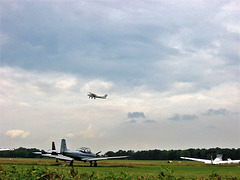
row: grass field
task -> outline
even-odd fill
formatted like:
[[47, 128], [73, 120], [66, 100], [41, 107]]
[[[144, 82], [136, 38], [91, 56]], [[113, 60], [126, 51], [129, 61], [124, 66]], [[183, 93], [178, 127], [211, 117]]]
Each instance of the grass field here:
[[206, 165], [202, 163], [189, 161], [174, 161], [171, 163], [167, 163], [167, 161], [156, 161], [124, 160], [98, 161], [98, 167], [89, 167], [89, 163], [85, 163], [77, 161], [74, 162], [74, 168], [68, 166], [69, 162], [60, 162], [56, 163], [54, 159], [25, 159], [15, 158], [11, 159], [7, 158], [0, 158], [0, 179], [81, 179], [151, 179], [240, 179], [240, 164], [214, 165]]

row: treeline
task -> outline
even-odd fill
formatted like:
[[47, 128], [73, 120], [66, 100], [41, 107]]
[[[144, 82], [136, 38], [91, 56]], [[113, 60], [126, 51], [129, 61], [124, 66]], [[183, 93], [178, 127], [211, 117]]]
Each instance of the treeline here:
[[9, 151], [0, 151], [0, 157], [15, 158], [36, 158], [36, 154], [35, 156], [32, 152], [38, 152], [41, 150], [34, 148], [29, 149], [21, 147], [20, 148]]
[[[189, 148], [191, 149], [183, 150], [147, 150], [139, 151], [127, 150], [129, 151], [122, 150], [116, 151], [118, 152], [109, 151], [102, 156], [129, 156], [129, 159], [134, 160], [180, 160], [180, 156], [191, 157], [206, 159], [211, 159], [211, 155], [214, 159], [215, 158], [217, 154], [222, 154], [224, 159], [226, 160], [227, 158], [236, 159], [240, 159], [240, 148], [236, 149], [229, 149], [225, 148], [225, 149], [220, 148], [200, 149], [195, 149]], [[12, 151], [4, 151], [0, 152], [0, 157], [15, 158], [38, 158], [40, 157], [35, 155], [31, 152], [38, 152], [41, 150], [34, 148], [29, 149], [21, 147]]]
[[214, 159], [215, 158], [217, 154], [222, 154], [224, 159], [226, 160], [227, 158], [236, 159], [240, 160], [240, 148], [236, 149], [230, 149], [224, 148], [226, 149], [216, 148], [211, 148], [209, 149], [197, 149], [177, 150], [156, 150], [158, 149], [152, 150], [134, 151], [130, 150], [126, 151], [122, 150], [116, 151], [118, 152], [109, 151], [104, 155], [109, 156], [122, 156], [126, 155], [130, 157], [129, 159], [134, 160], [180, 160], [180, 156], [191, 157], [206, 159], [211, 159], [211, 155]]

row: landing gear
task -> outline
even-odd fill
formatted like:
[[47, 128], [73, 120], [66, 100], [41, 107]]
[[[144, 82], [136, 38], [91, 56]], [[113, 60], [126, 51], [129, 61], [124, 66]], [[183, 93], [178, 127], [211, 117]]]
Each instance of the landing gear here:
[[70, 161], [70, 165], [68, 166], [73, 166], [73, 161], [74, 160]]
[[[94, 167], [97, 167], [97, 161], [94, 161]], [[90, 163], [90, 167], [92, 167], [93, 162], [91, 160]]]

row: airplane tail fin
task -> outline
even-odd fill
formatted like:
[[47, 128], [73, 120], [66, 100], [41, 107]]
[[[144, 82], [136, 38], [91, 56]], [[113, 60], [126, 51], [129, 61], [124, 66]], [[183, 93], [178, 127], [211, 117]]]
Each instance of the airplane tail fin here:
[[106, 93], [103, 97], [105, 100], [107, 96], [107, 95]]
[[217, 156], [212, 162], [212, 164], [215, 164], [221, 161], [222, 161], [222, 154], [217, 154]]
[[61, 144], [60, 153], [62, 153], [67, 150], [66, 141], [65, 139], [62, 139]]
[[216, 159], [215, 157], [214, 161], [222, 161], [222, 156], [224, 155], [220, 154], [217, 154]]
[[55, 144], [56, 143], [52, 142], [52, 150], [51, 154], [54, 155], [56, 155], [57, 154], [55, 146]]

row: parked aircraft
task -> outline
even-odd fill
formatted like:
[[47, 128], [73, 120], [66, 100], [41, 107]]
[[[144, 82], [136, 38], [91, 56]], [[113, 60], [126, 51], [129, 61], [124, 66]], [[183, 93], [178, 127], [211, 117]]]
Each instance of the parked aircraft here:
[[99, 154], [102, 152], [92, 153], [90, 149], [85, 147], [80, 148], [74, 151], [67, 149], [66, 143], [66, 139], [62, 139], [61, 144], [60, 153], [57, 152], [55, 147], [55, 143], [53, 141], [52, 144], [52, 150], [45, 153], [39, 152], [33, 152], [34, 154], [41, 155], [47, 157], [56, 158], [56, 160], [70, 161], [70, 166], [74, 165], [73, 164], [73, 161], [76, 160], [80, 161], [89, 162], [91, 167], [94, 162], [94, 164], [95, 168], [97, 165], [97, 161], [103, 160], [118, 159], [124, 159], [128, 158], [128, 156], [124, 156], [108, 157], [98, 157], [98, 153]]
[[99, 96], [93, 93], [89, 92], [88, 96], [90, 97], [88, 98], [94, 99], [99, 98], [106, 99], [107, 95], [106, 93], [104, 96]]
[[221, 164], [229, 164], [236, 163], [240, 163], [240, 160], [231, 160], [229, 157], [228, 160], [222, 160], [222, 154], [218, 154], [216, 158], [213, 160], [211, 156], [211, 160], [202, 159], [194, 158], [185, 157], [181, 157], [179, 158], [189, 160], [203, 162], [206, 164], [214, 164], [212, 165]]

